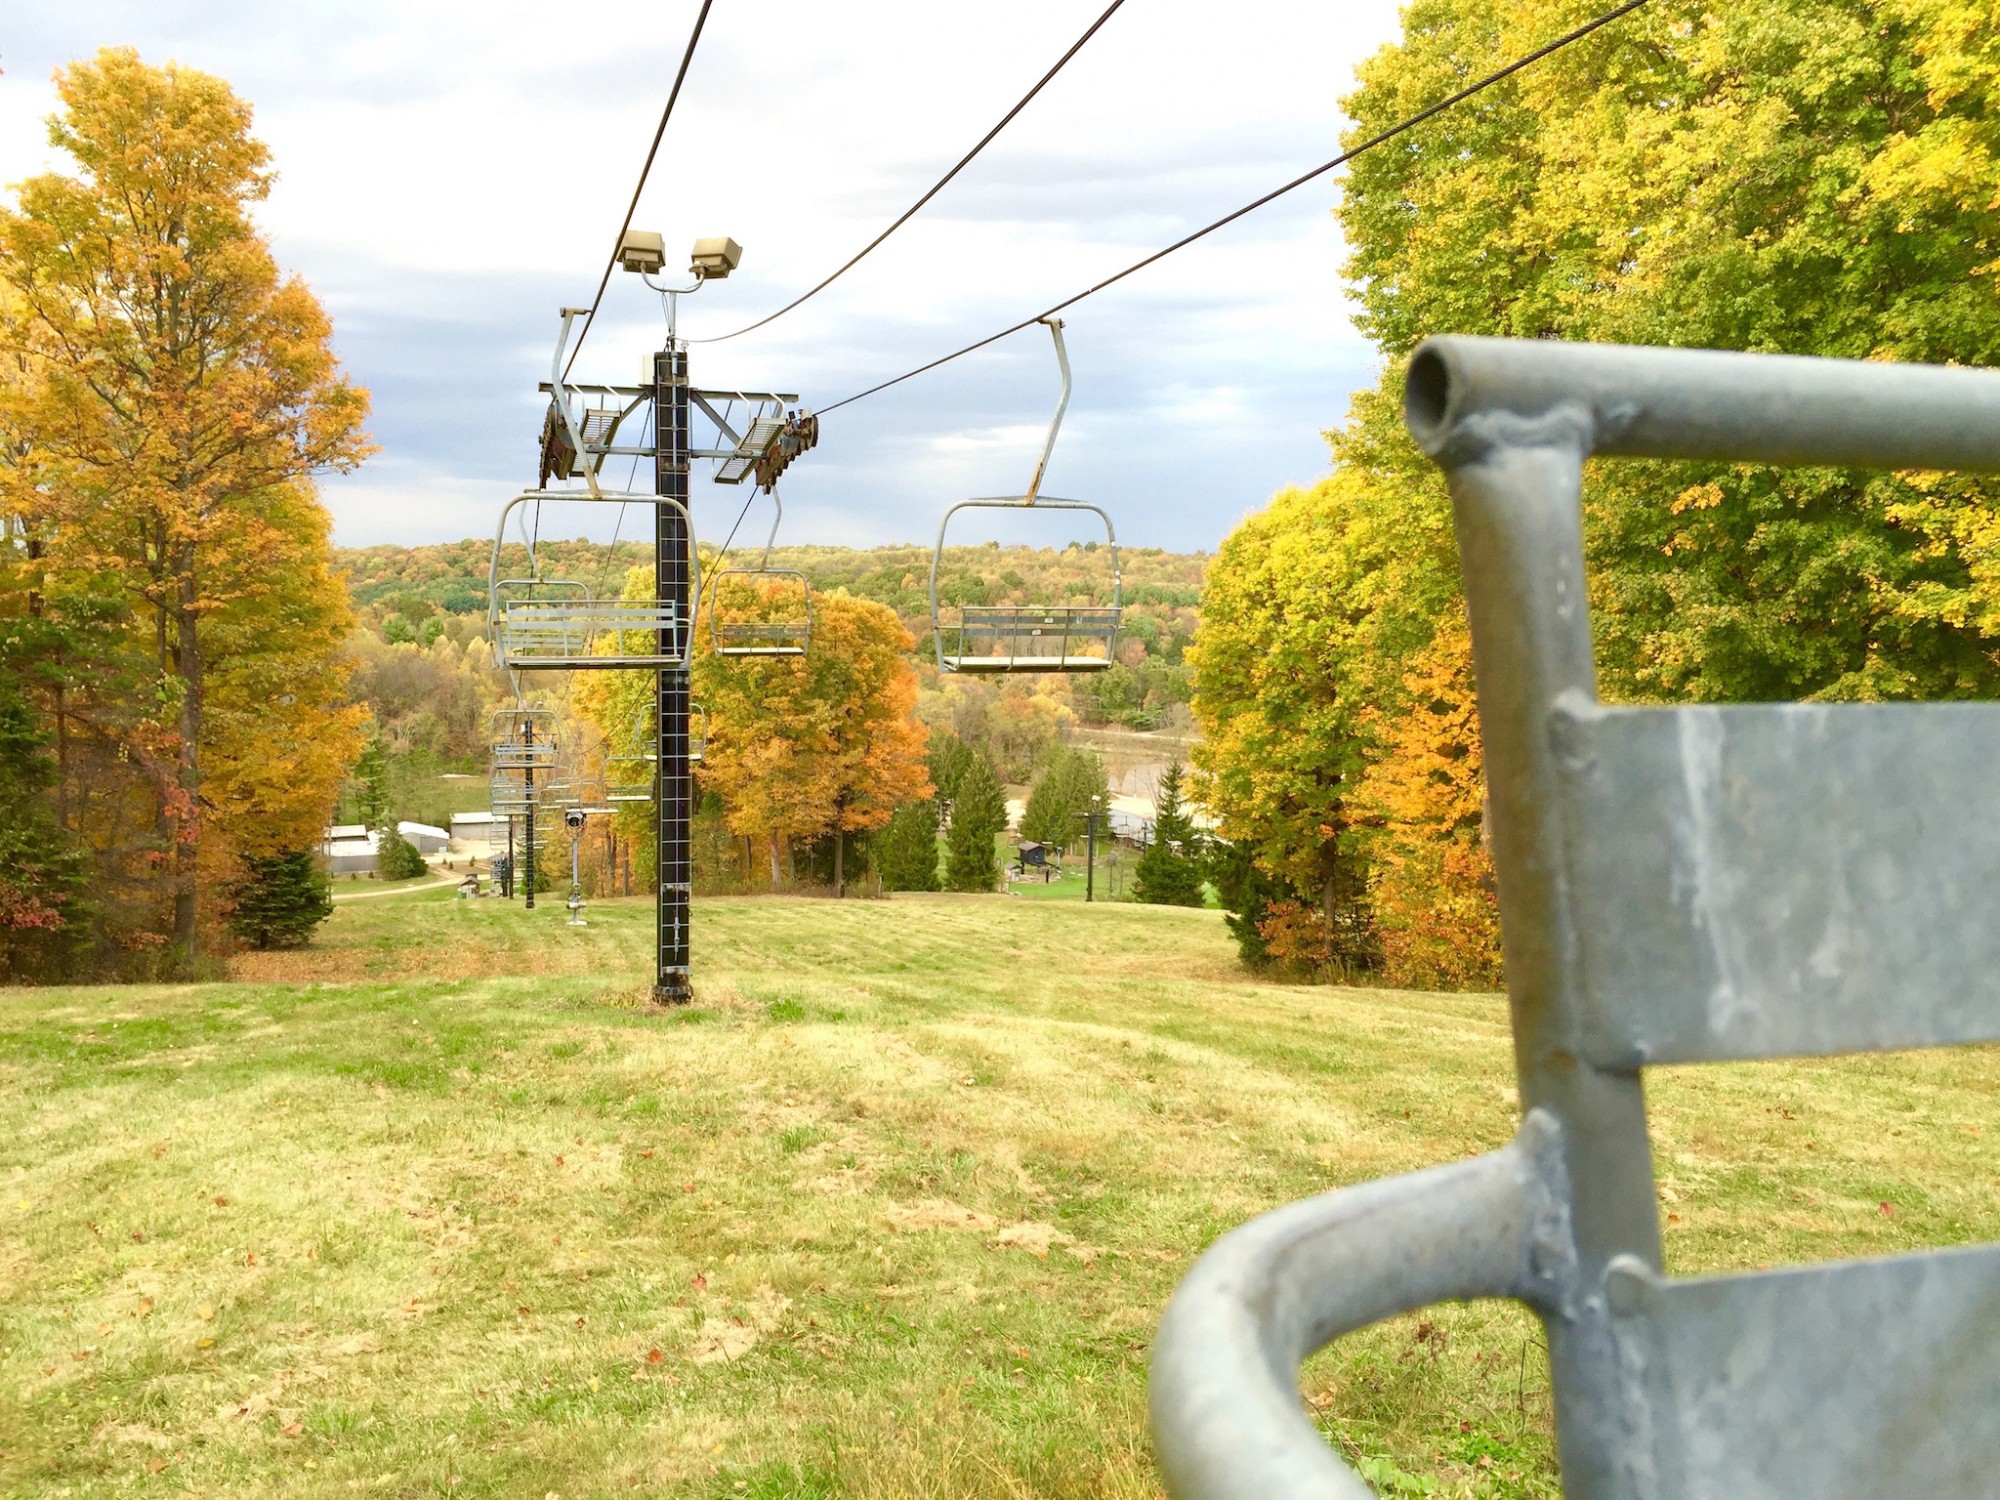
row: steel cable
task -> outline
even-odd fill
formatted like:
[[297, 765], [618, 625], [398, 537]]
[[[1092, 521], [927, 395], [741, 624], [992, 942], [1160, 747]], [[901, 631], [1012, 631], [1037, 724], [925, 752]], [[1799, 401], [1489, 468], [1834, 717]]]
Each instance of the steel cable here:
[[910, 220], [986, 148], [1069, 62], [1125, 2], [1114, 0], [1041, 78], [968, 152], [908, 209], [851, 258], [815, 286], [768, 316], [725, 335], [686, 341], [693, 345], [726, 341], [761, 328], [803, 304], [844, 275]]
[[1076, 294], [991, 335], [818, 410], [822, 416], [938, 368], [1032, 326], [1063, 311], [1348, 162], [1363, 153], [1400, 136], [1416, 126], [1649, 3], [1649, 0], [1628, 1], [1500, 68], [1438, 102], [1384, 130], [1339, 155]]

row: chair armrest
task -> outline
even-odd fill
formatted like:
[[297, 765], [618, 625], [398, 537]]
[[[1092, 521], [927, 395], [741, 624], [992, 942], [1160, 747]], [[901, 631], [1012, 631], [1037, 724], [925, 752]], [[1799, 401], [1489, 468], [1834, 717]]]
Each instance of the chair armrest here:
[[1370, 1500], [1373, 1491], [1333, 1453], [1304, 1411], [1295, 1380], [1302, 1359], [1343, 1333], [1435, 1302], [1483, 1297], [1511, 1297], [1547, 1309], [1559, 1304], [1574, 1261], [1558, 1124], [1540, 1110], [1531, 1112], [1510, 1145], [1483, 1157], [1320, 1195], [1264, 1215], [1225, 1235], [1202, 1256], [1176, 1291], [1160, 1327], [1151, 1368], [1150, 1408], [1157, 1455], [1167, 1490], [1177, 1500]]

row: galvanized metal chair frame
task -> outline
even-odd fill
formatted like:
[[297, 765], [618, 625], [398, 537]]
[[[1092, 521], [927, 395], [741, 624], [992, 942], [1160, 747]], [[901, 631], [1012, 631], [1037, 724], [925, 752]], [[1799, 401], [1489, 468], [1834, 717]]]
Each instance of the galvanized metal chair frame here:
[[[670, 602], [593, 598], [586, 583], [541, 577], [537, 566], [528, 578], [509, 578], [500, 573], [507, 519], [524, 505], [549, 503], [641, 505], [678, 511], [688, 525], [690, 579], [698, 599], [700, 582], [691, 515], [679, 501], [661, 495], [604, 491], [557, 491], [533, 490], [509, 500], [499, 516], [489, 566], [488, 632], [497, 665], [510, 671], [541, 670], [676, 669], [686, 666], [692, 635], [689, 622]], [[510, 590], [528, 590], [529, 597], [510, 596]]]
[[[802, 570], [769, 567], [769, 560], [782, 519], [782, 502], [775, 488], [767, 490], [775, 508], [772, 526], [756, 567], [717, 567], [711, 571], [708, 606], [713, 651], [720, 658], [768, 658], [801, 657], [809, 653], [814, 622], [813, 595], [810, 579]], [[725, 579], [752, 579], [788, 579], [797, 581], [803, 603], [803, 619], [780, 621], [723, 619], [720, 595]]]
[[1405, 401], [1410, 431], [1450, 477], [1469, 610], [1524, 1124], [1513, 1144], [1490, 1156], [1307, 1200], [1249, 1223], [1212, 1246], [1179, 1289], [1161, 1327], [1153, 1365], [1153, 1427], [1166, 1486], [1178, 1500], [1369, 1496], [1304, 1415], [1294, 1381], [1302, 1357], [1352, 1328], [1444, 1299], [1517, 1298], [1538, 1312], [1547, 1334], [1564, 1490], [1574, 1500], [1970, 1500], [2000, 1492], [2000, 1245], [1684, 1279], [1664, 1276], [1641, 1072], [1650, 1065], [1817, 1055], [2000, 1040], [2000, 774], [2000, 704], [1615, 707], [1597, 703], [1579, 521], [1583, 466], [1590, 456], [2000, 472], [2000, 372], [1751, 355], [1445, 337], [1424, 344], [1412, 362]]
[[488, 717], [491, 748], [490, 765], [492, 769], [550, 769], [556, 764], [560, 748], [560, 717], [553, 708], [520, 705], [496, 710]]
[[[1100, 507], [1080, 501], [1040, 496], [1040, 490], [1071, 393], [1071, 375], [1059, 319], [1043, 318], [1051, 332], [1062, 380], [1060, 397], [1027, 490], [1021, 495], [974, 498], [950, 506], [942, 517], [929, 574], [929, 598], [934, 652], [940, 672], [975, 674], [1044, 673], [1085, 673], [1106, 670], [1113, 664], [1122, 609], [1122, 582], [1115, 533], [1110, 516]], [[939, 581], [952, 516], [966, 509], [1081, 512], [1093, 513], [1105, 526], [1113, 599], [1109, 605], [959, 605], [957, 622], [946, 622], [939, 594]], [[1103, 656], [1071, 646], [1103, 646]]]

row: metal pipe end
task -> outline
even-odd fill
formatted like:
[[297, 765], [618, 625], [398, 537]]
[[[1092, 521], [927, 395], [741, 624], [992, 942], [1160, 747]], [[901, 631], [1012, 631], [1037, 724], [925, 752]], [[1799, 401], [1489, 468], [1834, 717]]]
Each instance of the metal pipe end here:
[[1453, 401], [1457, 392], [1447, 343], [1434, 337], [1420, 345], [1411, 359], [1405, 380], [1404, 407], [1407, 426], [1421, 448], [1432, 454], [1450, 429]]

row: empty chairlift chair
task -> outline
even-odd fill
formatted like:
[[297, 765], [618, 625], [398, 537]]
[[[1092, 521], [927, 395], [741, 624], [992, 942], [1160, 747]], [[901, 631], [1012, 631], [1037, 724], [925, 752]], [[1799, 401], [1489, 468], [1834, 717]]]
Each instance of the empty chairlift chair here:
[[[950, 506], [941, 522], [928, 582], [935, 654], [940, 671], [976, 674], [1093, 672], [1108, 669], [1114, 662], [1122, 607], [1122, 588], [1115, 534], [1109, 515], [1100, 507], [1080, 501], [1041, 496], [1039, 492], [1070, 395], [1071, 377], [1059, 319], [1042, 319], [1051, 331], [1062, 379], [1061, 396], [1026, 494], [972, 499]], [[1109, 604], [944, 604], [939, 583], [952, 518], [964, 510], [1088, 513], [1103, 524], [1109, 571]]]
[[1449, 477], [1468, 604], [1524, 1123], [1512, 1144], [1490, 1156], [1309, 1199], [1242, 1226], [1207, 1251], [1175, 1295], [1155, 1344], [1152, 1421], [1166, 1487], [1179, 1500], [1368, 1496], [1303, 1413], [1294, 1378], [1302, 1358], [1345, 1331], [1444, 1299], [1516, 1298], [1546, 1326], [1564, 1493], [1578, 1500], [1969, 1500], [1994, 1494], [2000, 1466], [2000, 1244], [1686, 1279], [1664, 1274], [1642, 1078], [1646, 1067], [1990, 1042], [2000, 1038], [2000, 777], [2000, 703], [1611, 707], [1597, 702], [1582, 546], [1580, 486], [1590, 456], [2000, 473], [2000, 372], [1753, 355], [1444, 337], [1417, 350], [1405, 390], [1408, 426]]
[[489, 807], [494, 814], [517, 815], [528, 811], [547, 795], [549, 784], [555, 780], [561, 760], [560, 720], [554, 710], [522, 705], [498, 710], [490, 716]]
[[[686, 664], [691, 638], [690, 621], [669, 602], [593, 597], [588, 584], [544, 577], [534, 568], [528, 577], [502, 577], [501, 562], [507, 520], [527, 505], [539, 509], [548, 503], [636, 505], [671, 508], [687, 518], [686, 508], [677, 501], [656, 495], [604, 491], [528, 491], [510, 501], [501, 513], [490, 560], [488, 629], [497, 665], [510, 670], [593, 670], [623, 668], [678, 669]], [[690, 518], [688, 567], [698, 597], [698, 563], [694, 555]]]
[[813, 623], [812, 589], [807, 575], [799, 570], [769, 567], [769, 560], [782, 517], [782, 504], [775, 489], [770, 490], [775, 520], [759, 561], [754, 567], [715, 567], [710, 578], [708, 606], [714, 653], [724, 658], [780, 658], [805, 656], [810, 648]]

